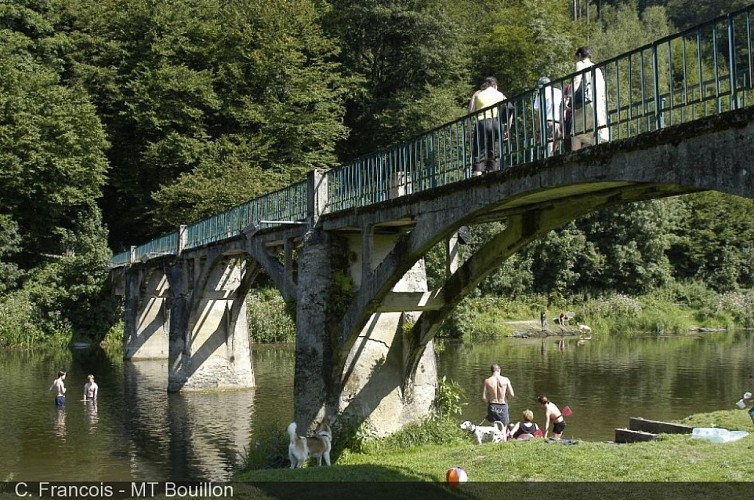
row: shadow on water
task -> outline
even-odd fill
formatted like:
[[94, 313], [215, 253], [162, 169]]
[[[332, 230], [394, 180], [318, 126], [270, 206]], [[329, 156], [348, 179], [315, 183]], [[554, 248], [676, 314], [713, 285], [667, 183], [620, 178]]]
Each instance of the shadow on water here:
[[[112, 357], [99, 349], [82, 349], [70, 352], [18, 351], [0, 351], [0, 376], [7, 390], [0, 391], [0, 442], [0, 477], [31, 481], [35, 480], [54, 481], [96, 480], [124, 481], [135, 480], [228, 480], [241, 463], [251, 440], [252, 423], [255, 413], [256, 390], [175, 394], [167, 395], [167, 361], [124, 362], [118, 356]], [[66, 404], [58, 410], [48, 389], [58, 371], [67, 371], [65, 383], [67, 390]], [[99, 386], [99, 397], [96, 403], [81, 401], [87, 374], [93, 374]]]
[[248, 445], [251, 438], [251, 419], [254, 412], [255, 391], [251, 389], [217, 392], [191, 392], [168, 394], [165, 389], [167, 382], [167, 360], [143, 360], [124, 364], [124, 388], [127, 407], [125, 424], [134, 445], [140, 448], [137, 453], [153, 462], [158, 462], [167, 468], [167, 476], [174, 480], [228, 479], [241, 460], [243, 447]]

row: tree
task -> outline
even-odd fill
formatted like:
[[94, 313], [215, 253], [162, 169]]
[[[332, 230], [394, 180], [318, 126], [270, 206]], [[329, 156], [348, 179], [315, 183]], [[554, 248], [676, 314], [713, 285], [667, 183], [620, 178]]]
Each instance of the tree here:
[[676, 232], [668, 253], [675, 265], [675, 275], [678, 280], [701, 280], [716, 290], [723, 292], [754, 286], [754, 248], [752, 244], [754, 236], [754, 201], [714, 192], [685, 196], [683, 202], [685, 224]]
[[573, 54], [577, 46], [582, 45], [584, 25], [571, 21], [569, 6], [561, 1], [551, 0], [524, 0], [520, 2], [474, 2], [475, 23], [474, 47], [471, 54], [473, 79], [477, 84], [488, 75], [496, 76], [505, 94], [510, 97], [534, 87], [539, 77], [545, 75], [554, 78], [573, 72]]
[[340, 158], [347, 159], [368, 153], [418, 134], [459, 116], [462, 110], [460, 101], [466, 94], [467, 60], [463, 39], [464, 27], [457, 22], [446, 2], [435, 0], [398, 0], [387, 2], [375, 2], [371, 0], [331, 0], [332, 10], [326, 21], [327, 30], [340, 41], [340, 60], [348, 86], [347, 110], [345, 120], [352, 134], [339, 148]]
[[14, 262], [8, 260], [8, 257], [13, 257], [20, 249], [20, 243], [21, 239], [18, 230], [18, 226], [10, 216], [6, 215], [0, 215], [0, 297], [9, 290], [16, 288], [19, 279], [22, 275], [22, 272]]
[[112, 243], [117, 246], [147, 238], [178, 222], [187, 223], [247, 200], [249, 196], [269, 191], [299, 179], [310, 169], [330, 167], [335, 163], [334, 144], [345, 135], [338, 67], [332, 61], [338, 47], [320, 31], [321, 4], [313, 0], [275, 1], [167, 0], [161, 3], [148, 0], [107, 0], [100, 2], [75, 1], [69, 12], [76, 20], [76, 54], [72, 59], [73, 79], [84, 84], [100, 97], [96, 103], [115, 145], [110, 154], [113, 170], [103, 209], [113, 229]]
[[27, 1], [0, 4], [0, 72], [4, 75], [0, 82], [0, 214], [12, 214], [21, 239], [17, 262], [24, 268], [30, 268], [44, 260], [46, 255], [60, 253], [57, 231], [70, 227], [71, 218], [86, 204], [100, 196], [107, 166], [104, 151], [108, 145], [102, 127], [85, 90], [79, 86], [67, 86], [61, 81], [65, 69], [63, 61], [69, 41], [58, 25], [60, 19], [54, 1]]
[[601, 288], [611, 291], [635, 295], [642, 294], [668, 283], [671, 279], [672, 269], [666, 253], [670, 245], [670, 236], [679, 223], [679, 203], [677, 199], [644, 201], [643, 202], [602, 210], [579, 220], [577, 225], [595, 246], [598, 253], [602, 255], [600, 273], [582, 285], [592, 290]]
[[749, 5], [752, 3], [748, 0], [709, 0], [705, 1], [693, 0], [667, 0], [667, 8], [670, 18], [676, 27], [681, 30], [703, 23], [717, 17]]

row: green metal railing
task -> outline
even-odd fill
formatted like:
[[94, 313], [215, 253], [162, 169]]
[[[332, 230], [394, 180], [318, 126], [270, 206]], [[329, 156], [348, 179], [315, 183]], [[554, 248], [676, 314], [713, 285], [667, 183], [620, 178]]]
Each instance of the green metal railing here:
[[239, 235], [242, 230], [250, 226], [265, 226], [306, 221], [308, 211], [307, 207], [309, 197], [307, 181], [302, 181], [230, 209], [201, 221], [186, 227], [186, 241], [183, 249], [190, 249], [219, 241]]
[[[517, 95], [502, 103], [461, 118], [397, 145], [357, 159], [326, 172], [326, 214], [377, 203], [404, 195], [428, 190], [469, 178], [484, 160], [479, 152], [494, 151], [489, 164], [495, 168], [509, 168], [565, 152], [570, 135], [565, 126], [569, 116], [573, 127], [596, 144], [603, 142], [600, 131], [611, 141], [625, 138], [747, 106], [753, 99], [754, 61], [752, 39], [753, 5], [685, 31], [666, 37], [577, 73], [553, 80], [550, 84]], [[265, 221], [270, 225], [306, 221], [313, 196], [308, 182], [301, 182], [211, 217], [188, 227], [184, 249], [197, 247], [237, 235], [247, 226]], [[534, 103], [556, 98], [559, 93], [569, 98], [575, 81], [587, 78], [593, 82], [593, 102], [578, 113], [569, 109], [564, 99], [558, 106], [552, 118], [561, 123], [562, 134], [548, 137], [547, 115], [536, 112]], [[178, 233], [173, 233], [136, 248], [135, 259], [180, 251]], [[495, 132], [490, 137], [480, 132], [478, 118], [492, 117]], [[112, 258], [111, 266], [126, 265], [132, 257], [126, 251]], [[598, 70], [605, 82], [605, 94], [597, 93]]]

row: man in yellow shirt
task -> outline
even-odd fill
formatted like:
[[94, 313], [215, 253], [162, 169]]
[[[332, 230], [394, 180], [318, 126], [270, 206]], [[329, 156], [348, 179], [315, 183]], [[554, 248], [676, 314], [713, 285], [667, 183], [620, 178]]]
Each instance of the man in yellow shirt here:
[[[473, 139], [474, 169], [474, 175], [481, 175], [484, 171], [495, 170], [499, 169], [499, 151], [496, 155], [495, 146], [507, 136], [507, 132], [502, 130], [499, 116], [501, 109], [501, 103], [508, 98], [498, 89], [498, 83], [495, 77], [486, 77], [479, 90], [472, 97], [468, 108], [469, 114], [477, 113]], [[506, 116], [506, 127], [510, 127], [512, 120], [512, 104], [508, 103], [504, 108]]]

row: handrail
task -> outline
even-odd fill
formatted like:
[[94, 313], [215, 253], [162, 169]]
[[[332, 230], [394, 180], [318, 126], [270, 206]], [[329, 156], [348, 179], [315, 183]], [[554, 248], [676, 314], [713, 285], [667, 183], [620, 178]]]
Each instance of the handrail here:
[[[554, 112], [553, 121], [565, 124], [570, 114], [572, 129], [596, 144], [625, 138], [747, 106], [754, 96], [754, 46], [752, 42], [752, 16], [754, 9], [753, 5], [663, 38], [597, 64], [581, 72], [555, 79], [543, 88], [535, 88], [514, 96], [503, 102], [460, 118], [388, 148], [355, 159], [325, 173], [326, 192], [316, 194], [325, 198], [324, 213], [336, 213], [435, 188], [469, 178], [480, 168], [509, 168], [566, 152], [571, 133], [547, 135], [552, 128], [545, 114], [535, 111], [535, 102], [557, 101], [557, 94], [568, 95], [576, 82], [590, 80], [594, 88], [593, 102], [578, 111], [568, 108], [563, 100]], [[127, 251], [112, 258], [111, 267], [117, 267], [141, 259], [205, 245], [238, 235], [243, 228], [266, 219], [271, 227], [286, 222], [311, 221], [315, 192], [319, 187], [303, 181], [207, 218], [186, 228], [185, 244], [176, 232], [140, 246], [126, 258]], [[599, 71], [604, 79], [605, 95], [599, 95]]]

